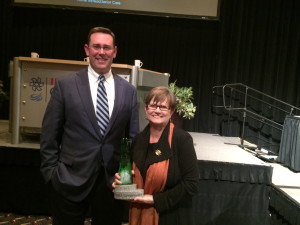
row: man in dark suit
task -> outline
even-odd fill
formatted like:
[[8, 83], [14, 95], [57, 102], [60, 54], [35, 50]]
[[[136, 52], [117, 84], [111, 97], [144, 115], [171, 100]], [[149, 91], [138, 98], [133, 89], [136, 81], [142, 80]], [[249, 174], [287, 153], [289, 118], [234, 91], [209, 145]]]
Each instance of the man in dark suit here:
[[[50, 200], [52, 204], [53, 225], [83, 225], [88, 209], [92, 219], [92, 224], [102, 225], [120, 225], [122, 221], [123, 209], [122, 202], [113, 199], [113, 193], [110, 188], [119, 166], [119, 153], [121, 138], [126, 137], [133, 138], [139, 130], [136, 90], [132, 85], [122, 78], [112, 73], [111, 65], [117, 53], [117, 47], [115, 43], [115, 36], [111, 30], [101, 27], [91, 28], [88, 38], [88, 43], [83, 46], [90, 62], [90, 66], [72, 75], [63, 77], [57, 80], [44, 116], [41, 137], [41, 172], [50, 190]], [[99, 80], [101, 76], [105, 77], [104, 85], [107, 97], [109, 116], [109, 122], [103, 135], [101, 134], [96, 115], [98, 101], [97, 97], [97, 91]]]

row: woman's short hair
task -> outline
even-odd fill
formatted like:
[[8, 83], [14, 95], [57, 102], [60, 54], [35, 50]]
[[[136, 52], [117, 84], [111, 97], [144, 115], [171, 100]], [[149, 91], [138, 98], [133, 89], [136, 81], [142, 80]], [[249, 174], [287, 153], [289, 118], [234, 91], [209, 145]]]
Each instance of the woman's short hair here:
[[151, 89], [145, 99], [145, 104], [147, 105], [151, 102], [152, 98], [155, 103], [162, 102], [166, 100], [167, 100], [170, 109], [173, 110], [175, 109], [176, 105], [176, 98], [175, 96], [167, 87], [163, 86], [159, 86]]

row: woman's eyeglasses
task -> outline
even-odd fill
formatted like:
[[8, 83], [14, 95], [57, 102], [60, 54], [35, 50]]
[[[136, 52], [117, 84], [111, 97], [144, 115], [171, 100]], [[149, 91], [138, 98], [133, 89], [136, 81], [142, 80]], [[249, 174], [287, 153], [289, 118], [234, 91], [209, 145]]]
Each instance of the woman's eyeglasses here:
[[147, 108], [152, 110], [156, 110], [158, 107], [161, 111], [165, 111], [169, 110], [169, 107], [168, 107], [164, 105], [149, 104], [148, 106], [147, 104]]

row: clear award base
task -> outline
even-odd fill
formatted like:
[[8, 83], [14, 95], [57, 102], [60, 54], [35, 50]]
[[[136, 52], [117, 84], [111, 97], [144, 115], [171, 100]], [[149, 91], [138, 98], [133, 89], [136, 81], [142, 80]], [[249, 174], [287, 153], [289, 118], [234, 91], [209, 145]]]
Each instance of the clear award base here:
[[142, 189], [138, 189], [136, 186], [136, 184], [128, 184], [126, 185], [116, 185], [114, 192], [114, 197], [115, 199], [124, 200], [132, 200], [136, 197], [143, 196], [144, 194], [144, 190]]

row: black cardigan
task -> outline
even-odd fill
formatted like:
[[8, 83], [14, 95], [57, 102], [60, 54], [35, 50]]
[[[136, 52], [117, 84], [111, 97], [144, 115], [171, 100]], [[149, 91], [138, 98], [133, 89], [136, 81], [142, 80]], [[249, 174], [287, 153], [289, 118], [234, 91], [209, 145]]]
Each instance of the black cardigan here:
[[[160, 157], [155, 156], [157, 160], [152, 162], [157, 162], [170, 158], [166, 185], [164, 191], [153, 195], [155, 208], [159, 214], [159, 223], [160, 225], [193, 224], [193, 218], [186, 218], [192, 216], [192, 196], [197, 194], [199, 187], [199, 176], [197, 164], [197, 159], [193, 143], [193, 140], [190, 134], [180, 128], [174, 127], [172, 141], [172, 149], [169, 148], [168, 137], [169, 126], [167, 126], [159, 142], [161, 144], [160, 149], [162, 153]], [[144, 164], [150, 136], [149, 124], [141, 133], [136, 136], [132, 147], [133, 159], [140, 171], [145, 170], [141, 167], [147, 166]]]

